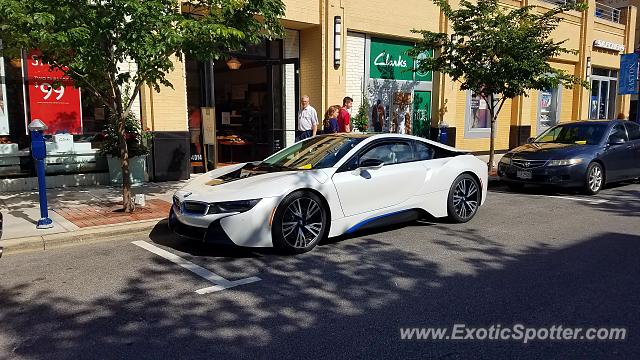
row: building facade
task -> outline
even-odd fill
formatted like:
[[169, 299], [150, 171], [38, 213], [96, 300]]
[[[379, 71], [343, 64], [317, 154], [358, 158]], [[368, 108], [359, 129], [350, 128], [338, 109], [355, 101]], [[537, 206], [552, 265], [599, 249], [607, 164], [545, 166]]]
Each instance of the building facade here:
[[[383, 119], [382, 131], [412, 134], [438, 140], [440, 124], [447, 124], [446, 143], [478, 153], [488, 152], [490, 123], [486, 103], [441, 74], [413, 72], [415, 60], [405, 54], [419, 39], [412, 29], [451, 33], [447, 20], [438, 7], [430, 1], [404, 0], [394, 3], [378, 0], [284, 0], [286, 12], [281, 21], [287, 32], [283, 39], [263, 42], [240, 53], [231, 53], [222, 61], [199, 62], [188, 58], [176, 58], [174, 70], [167, 76], [173, 87], [162, 87], [159, 92], [143, 86], [135, 110], [141, 119], [143, 128], [153, 132], [152, 155], [147, 158], [149, 180], [185, 179], [191, 172], [201, 172], [229, 163], [263, 158], [294, 142], [300, 95], [308, 95], [320, 118], [329, 106], [339, 104], [346, 95], [354, 98], [352, 116], [366, 99], [368, 103], [369, 131], [373, 130], [372, 116]], [[592, 83], [591, 89], [562, 87], [533, 92], [506, 102], [498, 119], [495, 136], [497, 151], [507, 151], [561, 121], [614, 118], [621, 113], [629, 117], [631, 97], [617, 95], [621, 53], [631, 53], [636, 47], [636, 9], [633, 2], [605, 4], [589, 0], [589, 10], [567, 12], [553, 35], [554, 41], [566, 40], [565, 46], [578, 51], [552, 60], [551, 65]], [[0, 172], [5, 189], [17, 189], [20, 182], [27, 188], [35, 188], [32, 170], [28, 170], [28, 139], [25, 128], [29, 118], [30, 94], [24, 90], [25, 60], [3, 60], [0, 69], [7, 80], [2, 89], [0, 128]], [[52, 175], [74, 176], [60, 183], [104, 183], [105, 162], [98, 157], [95, 139], [105, 121], [104, 111], [81, 96], [82, 131], [72, 137], [79, 150], [74, 156], [62, 153], [48, 169], [56, 169]], [[543, 10], [553, 8], [559, 0], [500, 0], [507, 7], [536, 6]]]

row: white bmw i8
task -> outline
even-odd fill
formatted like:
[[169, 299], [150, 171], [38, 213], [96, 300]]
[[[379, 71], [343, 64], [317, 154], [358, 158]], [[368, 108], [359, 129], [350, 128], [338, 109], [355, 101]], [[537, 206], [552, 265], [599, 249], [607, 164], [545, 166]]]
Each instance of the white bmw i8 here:
[[232, 244], [245, 247], [275, 247], [286, 253], [300, 253], [312, 250], [324, 237], [333, 237], [380, 225], [418, 219], [428, 214], [437, 218], [446, 217], [452, 222], [462, 223], [471, 220], [485, 200], [487, 192], [487, 166], [476, 157], [460, 150], [414, 136], [394, 134], [333, 134], [313, 137], [296, 143], [259, 162], [236, 164], [214, 170], [197, 178], [175, 193], [168, 226], [177, 234], [207, 242]]

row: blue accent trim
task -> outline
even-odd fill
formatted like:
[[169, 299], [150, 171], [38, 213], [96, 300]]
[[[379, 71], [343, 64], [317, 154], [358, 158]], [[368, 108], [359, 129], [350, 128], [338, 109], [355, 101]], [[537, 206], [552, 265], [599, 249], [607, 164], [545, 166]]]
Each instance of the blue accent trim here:
[[407, 209], [399, 211], [398, 211], [386, 214], [376, 216], [372, 218], [366, 219], [360, 222], [348, 229], [345, 233], [345, 234], [349, 234], [354, 232], [356, 231], [363, 226], [376, 220], [390, 216], [413, 210], [414, 209]]

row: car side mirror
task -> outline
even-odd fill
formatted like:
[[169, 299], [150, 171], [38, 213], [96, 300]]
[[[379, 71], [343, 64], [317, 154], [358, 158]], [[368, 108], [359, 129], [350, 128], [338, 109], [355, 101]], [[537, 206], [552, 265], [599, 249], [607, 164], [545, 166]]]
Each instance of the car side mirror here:
[[377, 170], [381, 168], [384, 164], [384, 162], [380, 160], [376, 159], [366, 159], [359, 164], [359, 168], [365, 170]]
[[625, 143], [625, 141], [623, 138], [616, 136], [611, 136], [609, 140], [609, 145], [620, 145]]
[[529, 137], [526, 142], [528, 143], [526, 144], [530, 144], [534, 142], [535, 138], [536, 137]]

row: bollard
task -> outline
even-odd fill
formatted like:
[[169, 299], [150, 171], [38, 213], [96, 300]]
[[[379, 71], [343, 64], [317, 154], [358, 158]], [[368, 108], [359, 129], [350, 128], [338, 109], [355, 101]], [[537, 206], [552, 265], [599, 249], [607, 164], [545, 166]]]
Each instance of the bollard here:
[[46, 192], [45, 169], [46, 146], [43, 133], [48, 128], [40, 119], [34, 119], [28, 126], [31, 136], [31, 150], [32, 156], [36, 162], [36, 169], [38, 180], [38, 187], [41, 217], [36, 226], [39, 229], [53, 228], [53, 223], [48, 214], [48, 210]]

